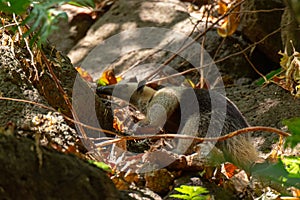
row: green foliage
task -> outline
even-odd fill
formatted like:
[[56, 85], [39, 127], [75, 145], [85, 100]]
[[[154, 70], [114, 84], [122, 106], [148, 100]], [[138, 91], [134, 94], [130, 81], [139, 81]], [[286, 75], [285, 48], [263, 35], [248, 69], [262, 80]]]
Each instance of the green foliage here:
[[300, 119], [298, 116], [297, 118], [287, 119], [288, 120], [283, 120], [283, 124], [287, 126], [289, 130], [292, 134], [292, 136], [288, 137], [285, 144], [286, 146], [289, 145], [293, 148], [300, 142]]
[[287, 172], [289, 173], [289, 177], [296, 178], [300, 179], [300, 158], [298, 157], [286, 157], [282, 159], [282, 162], [285, 164]]
[[[1, 0], [0, 3], [0, 11], [2, 11], [6, 13], [10, 13], [21, 14], [25, 13], [27, 8], [28, 8], [31, 2], [31, 0], [21, 0], [23, 1], [17, 0], [8, 0], [10, 1], [5, 0]], [[8, 5], [10, 4], [10, 6]], [[9, 4], [8, 3], [9, 1]]]
[[104, 80], [100, 78], [101, 79], [97, 79], [97, 86], [99, 87], [100, 86], [104, 86], [108, 85]]
[[174, 189], [182, 194], [173, 194], [169, 196], [171, 197], [180, 199], [191, 200], [206, 200], [210, 198], [210, 196], [205, 193], [207, 193], [209, 192], [206, 188], [198, 186], [193, 186], [181, 185], [180, 188], [176, 188]]
[[[254, 176], [257, 175], [278, 183], [288, 187], [292, 186], [300, 188], [300, 157], [285, 157], [281, 159], [276, 163], [266, 163], [256, 164], [252, 170], [252, 173]], [[291, 118], [293, 119], [283, 120], [283, 124], [289, 127], [288, 128], [292, 134], [292, 136], [288, 137], [286, 143], [293, 148], [300, 142], [300, 118]]]
[[8, 0], [10, 1], [5, 0], [1, 0], [0, 5], [0, 11], [10, 14], [14, 13], [18, 14], [22, 14], [26, 12], [30, 4], [32, 7], [31, 11], [21, 25], [30, 24], [31, 28], [22, 36], [27, 37], [32, 33], [34, 33], [31, 39], [31, 44], [37, 40], [39, 46], [45, 42], [50, 34], [57, 28], [56, 24], [62, 19], [67, 19], [66, 13], [58, 10], [58, 7], [62, 5], [67, 3], [78, 6], [87, 7], [95, 7], [94, 0], [77, 0], [73, 1], [63, 0], [39, 0], [35, 1], [31, 0]]
[[283, 158], [285, 159], [280, 160], [276, 163], [266, 163], [256, 164], [252, 170], [252, 175], [262, 177], [266, 179], [283, 185], [287, 187], [293, 186], [297, 188], [300, 188], [299, 158], [287, 158], [289, 159]]
[[111, 172], [111, 170], [110, 166], [102, 162], [92, 161], [94, 160], [92, 160], [87, 161], [91, 164], [92, 164], [103, 170], [107, 172]]
[[69, 1], [68, 4], [69, 4], [80, 7], [87, 7], [94, 8], [95, 6], [95, 4], [93, 0], [77, 0], [73, 1]]
[[[275, 70], [274, 70], [270, 72], [265, 76], [267, 80], [270, 80], [275, 76], [281, 73], [282, 71], [282, 69], [280, 68]], [[261, 77], [261, 78], [258, 79], [255, 83], [258, 85], [263, 85], [265, 83], [265, 79]]]
[[39, 4], [35, 4], [29, 16], [24, 20], [23, 25], [26, 24], [32, 24], [30, 30], [25, 33], [24, 37], [30, 36], [28, 35], [32, 33], [35, 31], [36, 33], [33, 37], [31, 41], [32, 42], [36, 41], [38, 36], [41, 38], [38, 40], [38, 44], [40, 45], [46, 42], [46, 41], [48, 37], [53, 31], [57, 29], [57, 26], [55, 26], [59, 21], [61, 19], [67, 19], [67, 16], [65, 12], [59, 11], [58, 12], [55, 8], [51, 8], [55, 5], [51, 2], [47, 3]]

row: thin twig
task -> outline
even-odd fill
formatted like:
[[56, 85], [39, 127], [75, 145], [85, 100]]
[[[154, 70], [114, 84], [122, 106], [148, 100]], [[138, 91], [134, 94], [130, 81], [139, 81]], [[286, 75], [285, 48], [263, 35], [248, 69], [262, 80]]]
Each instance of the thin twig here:
[[[35, 64], [34, 57], [34, 56], [29, 46], [28, 40], [25, 37], [24, 39], [26, 47], [26, 48], [28, 51], [30, 55], [31, 59], [31, 63], [34, 68], [35, 72], [35, 80], [39, 80], [38, 71]], [[23, 34], [20, 26], [19, 25], [18, 21], [16, 19], [15, 13], [13, 13], [13, 18], [18, 28], [18, 30], [21, 37]]]
[[224, 57], [212, 62], [200, 67], [194, 68], [189, 69], [182, 72], [171, 75], [167, 77], [165, 77], [158, 79], [147, 82], [147, 84], [154, 83], [156, 82], [165, 80], [173, 77], [180, 76], [187, 73], [203, 68], [208, 67], [213, 64], [214, 64], [218, 63], [235, 56], [242, 54], [252, 48], [261, 43], [269, 37], [270, 37], [280, 31], [282, 28], [280, 27], [267, 35], [260, 40], [256, 42], [255, 42], [247, 47], [241, 51], [231, 54], [225, 57]]
[[[70, 118], [67, 116], [61, 113], [62, 116], [67, 120], [86, 128], [97, 131], [107, 133], [113, 135], [117, 135], [121, 138], [113, 138], [110, 140], [96, 145], [100, 147], [105, 146], [125, 140], [130, 140], [153, 139], [159, 139], [163, 138], [168, 139], [176, 138], [181, 139], [192, 139], [198, 142], [211, 141], [209, 142], [216, 141], [221, 141], [234, 137], [234, 136], [250, 132], [261, 131], [269, 132], [278, 134], [278, 135], [286, 137], [291, 135], [288, 133], [275, 128], [260, 126], [247, 127], [230, 133], [226, 135], [220, 137], [204, 138], [196, 137], [187, 135], [175, 134], [162, 134], [154, 135], [132, 136], [122, 136], [116, 133], [106, 130], [87, 125], [83, 123]], [[55, 109], [36, 102], [31, 101], [22, 99], [18, 99], [6, 97], [1, 97], [0, 95], [0, 100], [6, 100], [27, 103], [46, 109], [56, 112], [57, 112]]]
[[[237, 12], [240, 13], [266, 13], [280, 11], [284, 11], [285, 8], [276, 8], [267, 10], [266, 9], [256, 10], [250, 11], [252, 10], [248, 11], [246, 10]], [[238, 13], [236, 12], [231, 12], [234, 13]]]
[[5, 28], [13, 26], [18, 25], [17, 23], [10, 23], [12, 24], [8, 24], [0, 27], [0, 31], [2, 29], [6, 29]]
[[[69, 117], [62, 113], [60, 113], [66, 120], [71, 122], [73, 123], [89, 129], [105, 133], [112, 135], [117, 135], [119, 134], [108, 130], [103, 129], [94, 127], [83, 123], [79, 121], [77, 121]], [[31, 104], [39, 107], [42, 108], [46, 109], [50, 111], [57, 112], [57, 110], [51, 107], [49, 107], [43, 104], [31, 101], [30, 100], [20, 99], [5, 97], [1, 97], [0, 95], [0, 100], [6, 100], [20, 102]]]
[[[266, 77], [266, 76], [261, 73], [254, 65], [250, 60], [246, 53], [244, 51], [243, 54], [245, 58], [256, 73], [258, 74], [264, 79], [265, 83], [268, 83], [269, 82]], [[241, 50], [240, 44], [239, 47]]]
[[[242, 0], [242, 1], [238, 3], [234, 6], [226, 13], [220, 17], [206, 29], [201, 33], [199, 33], [194, 39], [193, 37], [193, 41], [190, 42], [181, 48], [174, 54], [164, 62], [163, 63], [159, 68], [162, 68], [162, 66], [166, 66], [173, 60], [181, 53], [193, 44], [199, 39], [203, 36], [209, 31], [214, 28], [214, 26], [218, 24], [219, 22], [220, 21], [229, 15], [234, 9], [242, 4], [245, 0]], [[154, 81], [155, 80], [148, 82], [147, 81], [147, 85], [149, 83], [157, 82], [156, 80]]]
[[96, 145], [98, 147], [102, 147], [116, 143], [126, 140], [133, 140], [154, 139], [162, 139], [160, 138], [169, 139], [174, 139], [172, 138], [181, 139], [186, 139], [195, 140], [193, 141], [199, 143], [206, 142], [210, 142], [223, 141], [238, 135], [243, 134], [250, 132], [261, 131], [269, 132], [278, 134], [278, 135], [286, 137], [291, 135], [288, 133], [275, 128], [260, 126], [254, 126], [252, 127], [248, 127], [235, 131], [223, 136], [219, 137], [204, 138], [196, 137], [188, 135], [174, 134], [164, 134], [152, 135], [132, 136], [124, 136], [120, 138], [115, 139], [103, 142]]

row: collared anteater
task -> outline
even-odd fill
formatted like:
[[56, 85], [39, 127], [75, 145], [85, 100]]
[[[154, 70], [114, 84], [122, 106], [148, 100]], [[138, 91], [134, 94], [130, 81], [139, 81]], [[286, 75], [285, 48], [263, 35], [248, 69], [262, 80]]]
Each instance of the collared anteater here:
[[[127, 101], [141, 111], [146, 117], [143, 123], [152, 127], [162, 128], [167, 132], [182, 134], [201, 137], [205, 137], [209, 133], [208, 137], [215, 137], [229, 133], [249, 126], [245, 119], [234, 103], [224, 96], [211, 90], [200, 89], [196, 89], [185, 87], [165, 87], [156, 91], [148, 86], [140, 86], [136, 83], [125, 83], [121, 84], [99, 87], [97, 89], [97, 94], [104, 94], [113, 96]], [[222, 151], [226, 160], [231, 162], [239, 167], [248, 171], [258, 158], [257, 152], [248, 134], [242, 134], [221, 142], [217, 142], [216, 146]], [[176, 147], [176, 151], [183, 154], [188, 151], [191, 141], [184, 139], [180, 139]]]

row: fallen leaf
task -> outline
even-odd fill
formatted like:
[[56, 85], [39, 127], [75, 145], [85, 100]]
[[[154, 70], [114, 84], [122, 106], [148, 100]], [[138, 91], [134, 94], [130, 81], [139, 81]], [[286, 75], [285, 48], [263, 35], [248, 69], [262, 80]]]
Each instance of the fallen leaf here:
[[[218, 10], [219, 14], [223, 15], [230, 11], [231, 13], [227, 16], [224, 19], [223, 23], [220, 28], [217, 29], [218, 34], [222, 37], [227, 37], [233, 34], [237, 29], [239, 25], [240, 19], [240, 12], [239, 14], [240, 8], [240, 4], [239, 6], [235, 6], [242, 0], [236, 0], [235, 2], [227, 5], [226, 3], [222, 1], [218, 1], [219, 8]], [[230, 9], [235, 8], [232, 10]]]
[[236, 170], [238, 169], [236, 166], [230, 163], [224, 163], [221, 171], [225, 176], [229, 179], [234, 176], [237, 172]]
[[112, 85], [117, 83], [123, 79], [120, 77], [115, 76], [114, 72], [111, 68], [110, 70], [107, 70], [103, 72], [101, 78], [99, 78], [97, 82], [97, 86], [99, 86]]
[[89, 82], [93, 82], [93, 78], [91, 76], [87, 71], [82, 68], [78, 66], [79, 67], [75, 67], [75, 68], [79, 74], [80, 74], [83, 79]]

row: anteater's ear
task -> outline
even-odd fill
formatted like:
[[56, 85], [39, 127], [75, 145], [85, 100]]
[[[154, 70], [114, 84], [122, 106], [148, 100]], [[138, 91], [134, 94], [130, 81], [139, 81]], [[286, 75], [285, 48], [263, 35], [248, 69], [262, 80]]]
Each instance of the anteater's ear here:
[[137, 92], [143, 92], [144, 88], [146, 85], [146, 80], [142, 80], [144, 81], [141, 81], [138, 83]]

